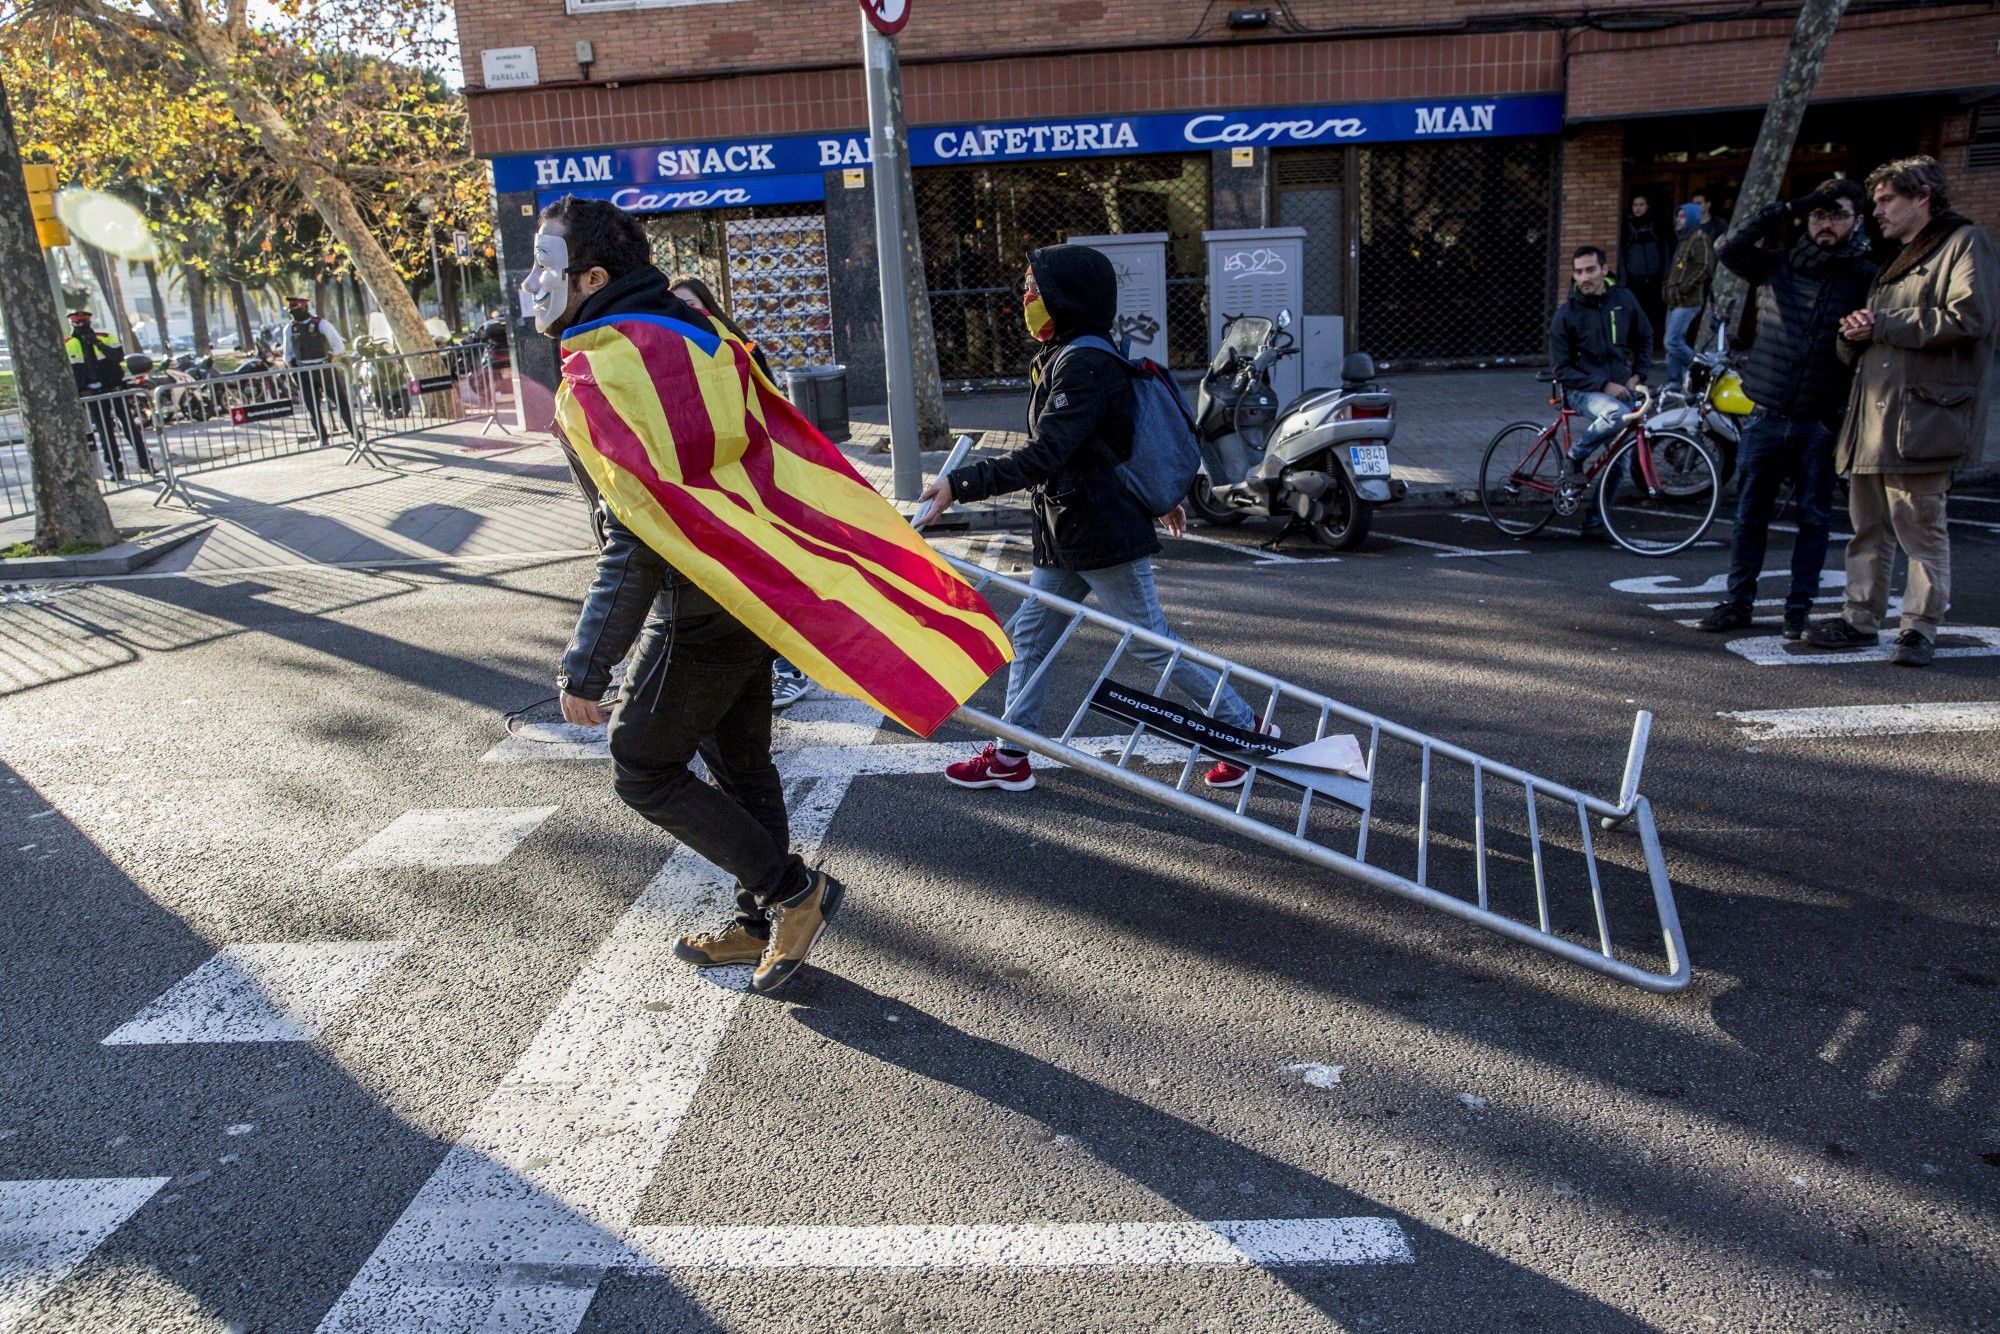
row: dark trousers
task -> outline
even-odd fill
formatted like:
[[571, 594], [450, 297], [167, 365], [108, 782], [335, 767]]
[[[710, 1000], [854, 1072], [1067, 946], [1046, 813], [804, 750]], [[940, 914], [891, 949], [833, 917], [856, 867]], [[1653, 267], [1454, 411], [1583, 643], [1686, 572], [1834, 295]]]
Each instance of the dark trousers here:
[[[616, 790], [625, 803], [737, 880], [737, 921], [756, 936], [768, 933], [764, 909], [806, 887], [805, 863], [790, 851], [788, 822], [781, 780], [771, 756], [773, 652], [732, 617], [719, 613], [676, 622], [658, 613], [649, 621], [633, 661], [623, 699], [612, 715], [608, 735]], [[707, 764], [714, 784], [696, 779], [688, 764], [698, 752]]]
[[1768, 533], [1780, 489], [1787, 478], [1794, 479], [1798, 529], [1792, 554], [1791, 581], [1785, 604], [1787, 611], [1808, 610], [1816, 598], [1829, 542], [1832, 488], [1834, 479], [1833, 432], [1822, 422], [1785, 417], [1759, 408], [1746, 423], [1739, 444], [1739, 488], [1728, 585], [1728, 601], [1746, 609], [1755, 601], [1758, 579], [1766, 553]]
[[331, 397], [350, 436], [356, 435], [351, 403], [343, 376], [338, 370], [322, 365], [301, 367], [299, 378], [302, 396], [316, 436], [323, 444], [329, 442], [329, 432], [323, 418], [322, 399]]
[[144, 436], [129, 397], [86, 399], [85, 404], [87, 418], [97, 438], [111, 476], [120, 479], [126, 476], [117, 436], [121, 429], [129, 440], [140, 468], [148, 473], [154, 469], [144, 442]]

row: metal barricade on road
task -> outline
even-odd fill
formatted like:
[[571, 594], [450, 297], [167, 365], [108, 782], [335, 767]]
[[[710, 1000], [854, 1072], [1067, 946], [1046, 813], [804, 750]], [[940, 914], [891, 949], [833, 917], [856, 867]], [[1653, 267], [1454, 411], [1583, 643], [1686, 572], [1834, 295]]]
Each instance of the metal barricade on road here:
[[[954, 715], [959, 721], [1191, 816], [1651, 992], [1685, 988], [1691, 976], [1681, 927], [1650, 805], [1638, 790], [1652, 715], [1637, 714], [1617, 801], [1590, 795], [1075, 603], [1045, 594], [976, 564], [947, 557], [991, 601], [1019, 600], [1009, 627], [1033, 603], [1060, 628], [1037, 672], [1050, 687], [1050, 707], [1073, 701], [1069, 722], [1057, 736], [1019, 727], [967, 705]], [[1226, 688], [1238, 689], [1267, 722], [1281, 723], [1287, 740], [1238, 732], [1213, 718]], [[1218, 678], [1205, 707], [1189, 708], [1162, 697], [1185, 663], [1199, 665]], [[1114, 759], [1072, 743], [1090, 714], [1114, 719], [1130, 733]], [[1638, 835], [1638, 866], [1601, 856], [1596, 834], [1630, 821]], [[1242, 764], [1248, 776], [1239, 788], [1190, 789], [1202, 765], [1220, 759]], [[1116, 678], [1145, 650], [1165, 667], [1143, 687]]]
[[273, 369], [158, 386], [153, 390], [152, 411], [171, 476], [160, 502], [175, 493], [192, 505], [183, 481], [189, 476], [236, 464], [300, 454], [337, 444], [349, 447], [349, 462], [365, 457], [380, 461], [370, 449], [349, 368], [335, 363]]
[[356, 358], [351, 365], [368, 436], [370, 440], [417, 434], [461, 421], [484, 419], [487, 430], [501, 429], [498, 392], [489, 347], [482, 343], [453, 345], [409, 353], [387, 353]]
[[[150, 391], [136, 386], [80, 397], [100, 491], [109, 494], [171, 479], [153, 424]], [[31, 515], [35, 509], [32, 465], [23, 430], [0, 440], [0, 519]]]

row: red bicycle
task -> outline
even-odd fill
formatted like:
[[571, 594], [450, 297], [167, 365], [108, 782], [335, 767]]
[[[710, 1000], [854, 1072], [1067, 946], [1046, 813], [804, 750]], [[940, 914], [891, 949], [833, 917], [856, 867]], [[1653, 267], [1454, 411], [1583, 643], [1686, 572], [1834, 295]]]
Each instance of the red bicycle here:
[[1503, 427], [1487, 446], [1480, 467], [1479, 494], [1486, 515], [1503, 533], [1522, 538], [1538, 531], [1557, 516], [1573, 517], [1594, 501], [1608, 534], [1619, 546], [1640, 556], [1657, 557], [1680, 552], [1700, 539], [1714, 521], [1721, 497], [1720, 471], [1708, 447], [1697, 438], [1678, 430], [1648, 430], [1645, 421], [1652, 397], [1642, 385], [1636, 406], [1623, 416], [1620, 430], [1579, 469], [1571, 461], [1572, 419], [1581, 415], [1564, 404], [1559, 387], [1549, 400], [1561, 410], [1553, 423], [1522, 421]]

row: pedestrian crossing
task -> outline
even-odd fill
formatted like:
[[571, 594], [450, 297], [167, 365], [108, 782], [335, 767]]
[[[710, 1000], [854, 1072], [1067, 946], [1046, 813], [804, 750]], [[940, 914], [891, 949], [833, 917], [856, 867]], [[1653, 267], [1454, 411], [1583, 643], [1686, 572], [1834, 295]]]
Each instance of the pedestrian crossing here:
[[[604, 1276], [807, 1267], [947, 1271], [1341, 1266], [1412, 1263], [1415, 1258], [1400, 1222], [1390, 1217], [999, 1222], [963, 1217], [884, 1227], [813, 1225], [657, 1227], [639, 1221], [646, 1189], [672, 1157], [676, 1137], [749, 989], [747, 968], [692, 970], [670, 954], [675, 938], [725, 918], [734, 892], [725, 875], [683, 847], [675, 849], [608, 934], [319, 1323], [321, 1331], [439, 1331], [505, 1327], [557, 1331], [579, 1327]], [[413, 944], [411, 940], [272, 941], [228, 943], [100, 1039], [111, 1048], [314, 1042], [375, 988]], [[0, 1183], [0, 1334], [27, 1317], [171, 1178], [139, 1177]], [[797, 852], [814, 860], [854, 781], [867, 776], [935, 774], [965, 746], [897, 739], [876, 711], [825, 695], [799, 703], [774, 728]], [[348, 877], [413, 868], [464, 869], [500, 866], [533, 838], [560, 806], [414, 807], [341, 855], [333, 870]], [[549, 722], [519, 724], [478, 759], [481, 765], [565, 765], [608, 759], [602, 730]], [[1108, 753], [1126, 744], [1122, 736], [1085, 739], [1081, 747]]]

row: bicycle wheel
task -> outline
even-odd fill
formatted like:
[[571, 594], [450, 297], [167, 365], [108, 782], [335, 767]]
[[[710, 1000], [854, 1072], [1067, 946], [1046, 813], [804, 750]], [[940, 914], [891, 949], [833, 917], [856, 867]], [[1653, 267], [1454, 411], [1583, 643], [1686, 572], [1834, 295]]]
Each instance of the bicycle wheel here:
[[1709, 448], [1693, 437], [1675, 432], [1653, 432], [1625, 441], [1602, 472], [1598, 497], [1600, 514], [1610, 535], [1621, 547], [1645, 557], [1667, 556], [1690, 546], [1707, 531], [1717, 512], [1721, 490], [1719, 472]]
[[1519, 537], [1534, 533], [1547, 524], [1554, 514], [1561, 463], [1555, 438], [1544, 424], [1523, 420], [1501, 428], [1486, 449], [1479, 469], [1479, 495], [1485, 514], [1495, 526], [1508, 535]]

